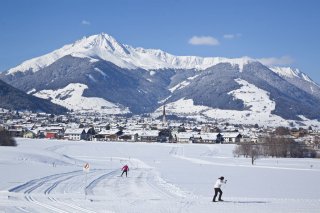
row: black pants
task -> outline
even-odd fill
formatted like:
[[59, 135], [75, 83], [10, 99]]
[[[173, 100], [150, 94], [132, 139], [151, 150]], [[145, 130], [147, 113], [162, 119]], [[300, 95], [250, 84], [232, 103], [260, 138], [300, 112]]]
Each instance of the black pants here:
[[223, 193], [221, 189], [219, 188], [214, 188], [215, 192], [213, 199], [213, 201], [217, 201], [215, 200], [219, 192], [219, 199], [220, 201]]
[[125, 172], [127, 178], [127, 170], [124, 170], [121, 175], [122, 176]]

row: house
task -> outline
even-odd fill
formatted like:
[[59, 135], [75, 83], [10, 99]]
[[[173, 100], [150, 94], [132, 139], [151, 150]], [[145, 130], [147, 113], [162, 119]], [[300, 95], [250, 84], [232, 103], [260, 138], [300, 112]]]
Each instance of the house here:
[[216, 133], [220, 132], [220, 130], [217, 126], [205, 125], [201, 127], [201, 132], [204, 133]]
[[219, 133], [204, 133], [200, 134], [194, 134], [192, 138], [192, 142], [195, 143], [221, 143], [223, 142], [223, 138], [221, 134]]
[[221, 133], [207, 133], [205, 134], [201, 134], [202, 142], [203, 143], [216, 143], [218, 137], [219, 138], [218, 134], [219, 135]]
[[50, 139], [57, 139], [58, 137], [58, 133], [54, 131], [46, 131], [45, 138]]
[[36, 134], [32, 131], [30, 130], [26, 130], [23, 135], [23, 138], [36, 138]]
[[253, 138], [248, 137], [250, 136], [242, 136], [241, 140], [240, 138], [240, 143], [246, 143], [255, 142], [255, 139]]
[[192, 143], [202, 143], [202, 138], [200, 134], [195, 133], [191, 139], [192, 141]]
[[157, 142], [159, 135], [159, 131], [157, 130], [143, 130], [143, 131], [139, 133], [141, 134], [138, 133], [138, 139], [139, 141], [148, 142]]
[[192, 141], [193, 135], [196, 133], [190, 132], [179, 132], [181, 133], [176, 133], [174, 136], [176, 142], [179, 143], [191, 143]]
[[124, 141], [131, 141], [133, 142], [138, 141], [138, 133], [135, 131], [131, 131], [128, 130], [124, 131], [122, 135], [119, 136], [119, 140]]
[[242, 137], [242, 135], [238, 132], [223, 132], [222, 135], [224, 139], [224, 143], [239, 143]]
[[24, 129], [22, 125], [12, 124], [14, 125], [9, 125], [7, 128], [8, 132], [11, 137], [23, 137], [24, 131]]
[[119, 137], [122, 133], [122, 131], [117, 129], [114, 129], [106, 130], [105, 129], [101, 131], [96, 134], [93, 138], [94, 141], [114, 141], [118, 140], [118, 135]]
[[53, 126], [49, 126], [44, 127], [39, 127], [31, 131], [35, 132], [37, 137], [40, 138], [56, 139], [60, 139], [63, 138], [64, 135], [63, 134], [64, 129], [63, 127]]
[[76, 129], [66, 129], [66, 131], [64, 133], [64, 139], [73, 140], [84, 140], [86, 138], [86, 134], [84, 129], [82, 128], [78, 128]]
[[85, 131], [86, 135], [85, 140], [87, 140], [91, 141], [96, 133], [95, 129], [92, 127], [88, 128], [85, 128]]
[[290, 130], [290, 135], [296, 138], [303, 137], [308, 134], [308, 130], [302, 129], [304, 128], [300, 128], [298, 129], [294, 128]]

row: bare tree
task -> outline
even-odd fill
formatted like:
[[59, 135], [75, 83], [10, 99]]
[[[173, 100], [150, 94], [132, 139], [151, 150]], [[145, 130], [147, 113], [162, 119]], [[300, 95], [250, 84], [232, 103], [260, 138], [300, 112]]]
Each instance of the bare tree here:
[[289, 135], [290, 134], [290, 130], [286, 127], [281, 127], [283, 126], [279, 127], [276, 128], [274, 133], [277, 135]]
[[289, 155], [290, 151], [291, 144], [294, 143], [294, 140], [290, 138], [283, 136], [281, 136], [272, 134], [267, 137], [264, 138], [263, 143], [264, 147], [263, 149], [264, 155], [274, 157], [286, 157]]
[[234, 150], [233, 151], [234, 156], [240, 157], [238, 156], [243, 156], [247, 158], [250, 157], [252, 165], [253, 165], [258, 158], [262, 155], [262, 149], [260, 144], [248, 143], [243, 143], [241, 144], [236, 146]]
[[250, 152], [251, 162], [253, 166], [255, 162], [261, 155], [261, 146], [256, 144], [252, 144], [250, 148]]

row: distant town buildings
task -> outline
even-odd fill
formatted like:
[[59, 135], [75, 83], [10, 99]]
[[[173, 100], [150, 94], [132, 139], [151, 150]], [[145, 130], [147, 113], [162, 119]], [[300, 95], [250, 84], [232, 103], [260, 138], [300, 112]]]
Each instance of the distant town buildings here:
[[226, 123], [212, 123], [198, 122], [191, 120], [168, 120], [164, 105], [162, 117], [156, 118], [135, 115], [131, 117], [110, 115], [102, 115], [98, 113], [94, 113], [82, 114], [72, 113], [65, 115], [56, 115], [41, 113], [34, 113], [26, 111], [22, 112], [12, 111], [0, 109], [0, 127], [5, 128], [14, 137], [57, 139], [75, 141], [85, 140], [92, 141], [119, 142], [125, 141], [132, 142], [150, 142], [173, 143], [200, 143], [211, 144], [220, 143], [224, 144], [245, 143], [259, 143], [271, 133], [293, 138], [299, 143], [303, 143], [318, 150], [320, 149], [320, 136], [319, 132], [311, 127], [298, 129], [294, 128], [290, 129], [285, 127], [269, 128], [264, 128], [257, 125], [251, 126], [237, 125], [233, 125]]

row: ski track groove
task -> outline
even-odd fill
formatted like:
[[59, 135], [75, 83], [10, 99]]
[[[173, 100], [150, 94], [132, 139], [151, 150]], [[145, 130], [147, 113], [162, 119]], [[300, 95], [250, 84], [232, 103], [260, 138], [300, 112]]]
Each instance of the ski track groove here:
[[[77, 170], [75, 171], [63, 173], [60, 173], [44, 177], [39, 179], [35, 179], [27, 182], [21, 185], [19, 185], [13, 188], [8, 190], [10, 192], [22, 192], [20, 191], [27, 189], [25, 193], [29, 193], [33, 191], [37, 188], [41, 187], [41, 186], [49, 181], [57, 178], [62, 177], [65, 175], [76, 173], [78, 173], [82, 170]], [[31, 187], [32, 188], [26, 189], [29, 187]]]
[[68, 177], [64, 179], [56, 181], [57, 182], [53, 183], [53, 185], [48, 188], [44, 191], [44, 194], [48, 194], [51, 193], [52, 190], [56, 188], [59, 184], [63, 182], [78, 176], [80, 175], [74, 175], [69, 177]]
[[[48, 183], [48, 181], [55, 180], [58, 178], [65, 178], [56, 181], [49, 187], [44, 190], [43, 193], [48, 195], [51, 194], [52, 190], [56, 188], [60, 184], [63, 182], [67, 181], [75, 177], [78, 177], [82, 175], [82, 171], [81, 170], [77, 170], [75, 171], [69, 172], [56, 174], [48, 176], [42, 178], [29, 181], [24, 184], [20, 185], [9, 190], [9, 192], [16, 192], [16, 193], [20, 192], [24, 190], [24, 194], [29, 194], [24, 197], [27, 201], [37, 205], [54, 212], [62, 213], [66, 213], [70, 212], [69, 210], [65, 210], [49, 204], [48, 203], [44, 203], [37, 200], [30, 195], [34, 191], [44, 185]], [[81, 207], [76, 205], [67, 203], [57, 200], [51, 196], [50, 196], [48, 197], [47, 197], [49, 201], [54, 202], [57, 204], [63, 205], [67, 207], [69, 209], [71, 208], [77, 211], [74, 211], [75, 212], [95, 213], [96, 212]], [[91, 187], [91, 188], [95, 188], [96, 184], [92, 184], [94, 182], [98, 180], [98, 181], [103, 177], [110, 175], [111, 171], [110, 173], [106, 174], [103, 175], [91, 182]], [[67, 177], [65, 176], [71, 175], [72, 173], [72, 176]], [[26, 212], [30, 212], [25, 210], [24, 210]]]
[[44, 203], [42, 203], [33, 199], [31, 196], [26, 196], [26, 198], [25, 196], [26, 200], [30, 202], [43, 207], [52, 211], [59, 213], [70, 213], [66, 211], [55, 207]]
[[112, 171], [102, 175], [99, 177], [95, 179], [88, 184], [85, 189], [85, 193], [88, 195], [89, 194], [93, 194], [93, 190], [98, 184], [100, 182], [107, 177], [108, 177], [114, 174], [114, 172], [115, 174], [117, 170], [114, 170]]
[[56, 202], [63, 205], [70, 207], [79, 211], [81, 211], [87, 213], [96, 213], [95, 211], [89, 210], [76, 205], [70, 203], [66, 203], [56, 199], [52, 197], [51, 196], [52, 201]]

